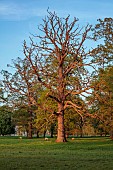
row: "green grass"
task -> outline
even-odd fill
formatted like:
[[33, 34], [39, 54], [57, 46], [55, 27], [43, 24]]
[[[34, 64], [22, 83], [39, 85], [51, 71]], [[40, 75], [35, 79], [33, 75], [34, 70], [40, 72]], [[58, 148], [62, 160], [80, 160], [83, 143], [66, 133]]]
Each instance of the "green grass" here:
[[79, 138], [74, 140], [68, 139], [70, 140], [66, 143], [55, 143], [55, 139], [49, 139], [49, 141], [43, 141], [45, 140], [41, 138], [39, 139], [21, 139], [13, 137], [7, 138], [9, 137], [0, 137], [0, 170], [112, 170], [113, 168], [113, 141], [106, 137], [96, 138], [82, 138], [84, 139]]

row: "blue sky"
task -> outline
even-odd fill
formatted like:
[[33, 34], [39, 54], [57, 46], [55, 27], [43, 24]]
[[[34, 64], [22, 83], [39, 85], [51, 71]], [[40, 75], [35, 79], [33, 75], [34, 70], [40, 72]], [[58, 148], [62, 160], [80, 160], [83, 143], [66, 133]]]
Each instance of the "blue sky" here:
[[49, 6], [50, 11], [56, 11], [59, 16], [63, 17], [68, 15], [69, 13], [73, 18], [74, 16], [80, 19], [80, 24], [86, 25], [84, 24], [89, 23], [94, 24], [98, 18], [113, 17], [113, 0], [0, 0], [0, 70], [5, 69], [7, 69], [7, 64], [11, 63], [11, 59], [15, 59], [22, 56], [22, 44], [25, 38], [28, 42], [30, 33], [37, 33], [37, 26], [42, 23], [42, 18], [44, 18], [47, 13], [47, 9]]

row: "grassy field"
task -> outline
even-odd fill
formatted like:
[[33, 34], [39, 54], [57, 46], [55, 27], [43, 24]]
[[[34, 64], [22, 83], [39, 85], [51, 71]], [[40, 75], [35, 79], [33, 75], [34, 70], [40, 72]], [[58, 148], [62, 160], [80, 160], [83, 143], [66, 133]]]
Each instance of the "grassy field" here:
[[80, 138], [73, 140], [69, 139], [67, 143], [55, 143], [55, 139], [49, 139], [49, 141], [43, 141], [45, 140], [41, 138], [39, 139], [21, 139], [13, 137], [7, 138], [9, 137], [0, 137], [0, 170], [112, 170], [113, 168], [113, 141], [106, 137], [88, 138]]

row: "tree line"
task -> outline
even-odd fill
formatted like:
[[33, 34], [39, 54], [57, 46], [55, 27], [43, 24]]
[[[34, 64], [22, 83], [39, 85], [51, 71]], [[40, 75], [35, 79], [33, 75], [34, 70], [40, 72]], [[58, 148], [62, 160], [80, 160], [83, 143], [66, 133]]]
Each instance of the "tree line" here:
[[6, 106], [1, 106], [1, 109], [7, 106], [11, 110], [13, 123], [27, 132], [28, 137], [32, 138], [33, 133], [37, 133], [37, 137], [41, 133], [45, 134], [48, 129], [52, 138], [54, 133], [57, 134], [57, 142], [66, 142], [68, 135], [77, 133], [81, 135], [81, 136], [93, 127], [96, 134], [109, 134], [113, 139], [113, 129], [112, 131], [113, 123], [112, 119], [113, 95], [113, 82], [112, 84], [113, 76], [113, 68], [112, 64], [113, 58], [113, 19], [109, 18], [99, 19], [95, 26], [88, 24], [85, 26], [80, 27], [78, 18], [75, 17], [72, 22], [69, 15], [65, 18], [60, 18], [56, 13], [48, 11], [48, 15], [43, 19], [42, 23], [38, 28], [38, 33], [30, 37], [29, 42], [23, 41], [23, 48], [24, 60], [19, 56], [16, 60], [12, 60], [12, 65], [8, 65], [14, 71], [10, 72], [3, 70], [1, 72], [2, 76], [1, 85], [1, 91], [0, 96], [1, 100]]

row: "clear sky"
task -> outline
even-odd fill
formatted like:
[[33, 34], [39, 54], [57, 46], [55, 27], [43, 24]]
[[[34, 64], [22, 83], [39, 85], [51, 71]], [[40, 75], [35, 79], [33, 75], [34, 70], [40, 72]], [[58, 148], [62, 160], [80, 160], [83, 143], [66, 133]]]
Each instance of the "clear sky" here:
[[83, 25], [87, 22], [92, 24], [95, 23], [98, 18], [113, 17], [113, 0], [0, 0], [0, 70], [5, 69], [7, 64], [11, 63], [11, 59], [15, 59], [22, 56], [22, 44], [25, 38], [28, 42], [30, 33], [37, 33], [37, 25], [38, 25], [43, 22], [42, 21], [42, 17], [43, 19], [47, 13], [47, 9], [49, 6], [50, 11], [56, 11], [59, 16], [64, 17], [62, 16], [66, 16], [70, 13], [71, 17], [75, 17], [79, 18], [81, 24], [83, 24]]

